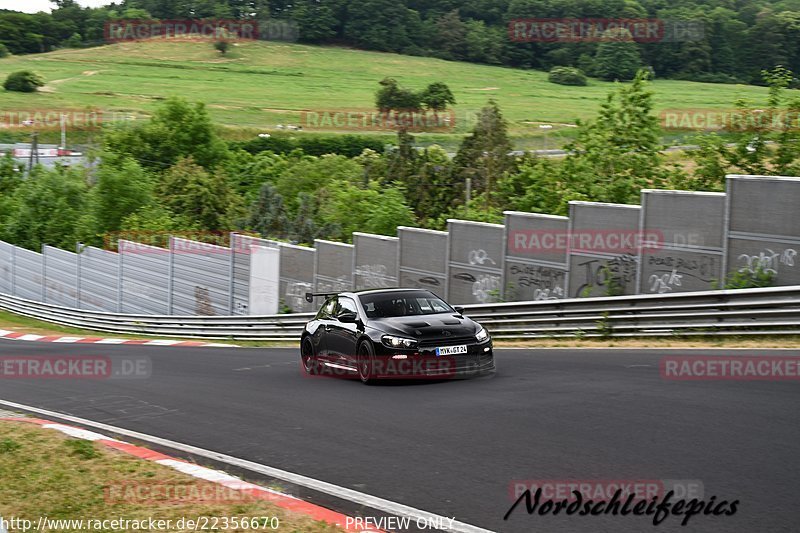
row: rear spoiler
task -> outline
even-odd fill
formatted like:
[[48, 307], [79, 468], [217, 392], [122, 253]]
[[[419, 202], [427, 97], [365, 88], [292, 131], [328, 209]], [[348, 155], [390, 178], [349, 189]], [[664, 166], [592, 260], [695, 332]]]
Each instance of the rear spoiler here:
[[316, 297], [324, 297], [326, 298], [340, 294], [338, 292], [330, 293], [314, 293], [308, 292], [306, 293], [305, 294], [305, 300], [310, 303], [313, 303], [313, 299]]

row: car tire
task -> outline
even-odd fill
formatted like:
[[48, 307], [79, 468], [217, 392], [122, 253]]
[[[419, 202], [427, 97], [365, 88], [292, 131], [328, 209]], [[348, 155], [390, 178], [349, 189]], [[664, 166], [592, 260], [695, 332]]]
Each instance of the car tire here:
[[305, 372], [311, 375], [315, 375], [319, 373], [319, 362], [314, 351], [313, 343], [311, 341], [307, 336], [301, 343], [301, 363]]
[[374, 373], [374, 350], [370, 342], [366, 341], [362, 341], [359, 345], [357, 359], [358, 376], [364, 384], [373, 384], [376, 380]]

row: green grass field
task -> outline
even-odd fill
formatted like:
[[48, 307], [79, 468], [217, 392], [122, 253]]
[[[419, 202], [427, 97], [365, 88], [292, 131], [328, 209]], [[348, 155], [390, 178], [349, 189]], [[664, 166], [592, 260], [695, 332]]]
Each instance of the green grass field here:
[[[498, 100], [519, 147], [543, 147], [545, 139], [541, 137], [540, 123], [554, 124], [546, 143], [553, 148], [569, 136], [576, 118], [590, 118], [614, 84], [592, 80], [587, 87], [568, 87], [548, 83], [547, 73], [331, 47], [318, 47], [270, 42], [246, 42], [237, 44], [223, 57], [209, 43], [150, 41], [123, 43], [95, 48], [63, 50], [45, 54], [0, 58], [0, 80], [15, 70], [32, 69], [44, 76], [48, 84], [37, 94], [1, 92], [0, 111], [94, 107], [106, 111], [141, 117], [151, 113], [163, 98], [176, 95], [207, 103], [214, 122], [240, 130], [228, 135], [249, 137], [259, 131], [272, 131], [277, 124], [301, 124], [300, 110], [371, 109], [379, 80], [390, 75], [409, 88], [420, 89], [433, 81], [445, 81], [457, 97], [455, 134], [462, 134], [471, 128], [471, 116], [491, 98]], [[730, 108], [735, 98], [747, 98], [757, 105], [765, 104], [766, 88], [663, 80], [653, 82], [657, 109], [708, 108]], [[446, 142], [449, 135], [425, 134], [419, 140]]]

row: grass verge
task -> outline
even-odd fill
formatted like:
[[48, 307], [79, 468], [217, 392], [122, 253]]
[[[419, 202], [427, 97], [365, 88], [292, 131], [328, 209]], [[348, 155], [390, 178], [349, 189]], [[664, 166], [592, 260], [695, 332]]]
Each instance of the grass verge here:
[[[0, 329], [40, 335], [57, 335], [91, 337], [104, 337], [126, 339], [153, 339], [166, 338], [150, 335], [136, 335], [111, 333], [64, 326], [35, 319], [0, 310]], [[268, 347], [295, 346], [296, 343], [283, 343], [271, 341], [235, 341], [231, 339], [224, 339], [220, 340], [211, 340], [207, 342], [234, 343], [239, 346]], [[168, 338], [172, 340], [198, 341], [204, 339], [173, 337]]]
[[[88, 441], [72, 439], [60, 433], [22, 422], [0, 421], [0, 515], [7, 520], [12, 517], [32, 520], [35, 525], [39, 518], [85, 520], [119, 519], [147, 521], [150, 517], [173, 521], [173, 527], [166, 529], [151, 529], [147, 527], [120, 529], [92, 529], [96, 531], [175, 531], [188, 530], [176, 527], [180, 518], [217, 517], [276, 517], [278, 525], [276, 531], [293, 532], [329, 532], [342, 531], [336, 527], [281, 508], [268, 501], [254, 500], [237, 491], [218, 492], [217, 486], [178, 472], [168, 467], [131, 457]], [[141, 490], [135, 498], [127, 487], [148, 487], [147, 497], [143, 498]], [[240, 532], [254, 529], [218, 527], [217, 531]], [[63, 525], [50, 531], [68, 532], [81, 530]], [[259, 527], [259, 531], [270, 531], [271, 527]], [[173, 495], [164, 497], [171, 490]]]

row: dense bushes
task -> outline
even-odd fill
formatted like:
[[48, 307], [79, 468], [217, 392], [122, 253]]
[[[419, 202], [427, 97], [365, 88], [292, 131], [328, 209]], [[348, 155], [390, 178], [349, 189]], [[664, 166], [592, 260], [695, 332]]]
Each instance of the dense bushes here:
[[581, 70], [571, 67], [555, 67], [549, 72], [548, 81], [553, 83], [572, 86], [583, 86], [587, 85], [587, 77]]
[[25, 70], [11, 73], [6, 79], [3, 85], [4, 89], [9, 91], [24, 92], [36, 92], [38, 88], [44, 86], [44, 82], [43, 78], [34, 72]]
[[240, 148], [252, 154], [268, 151], [278, 154], [288, 154], [295, 150], [300, 149], [307, 155], [320, 156], [327, 154], [337, 154], [352, 158], [361, 154], [366, 148], [379, 153], [384, 152], [384, 143], [381, 138], [357, 135], [331, 135], [327, 136], [306, 134], [293, 136], [289, 134], [272, 134], [267, 138], [260, 138], [232, 144], [236, 148]]

